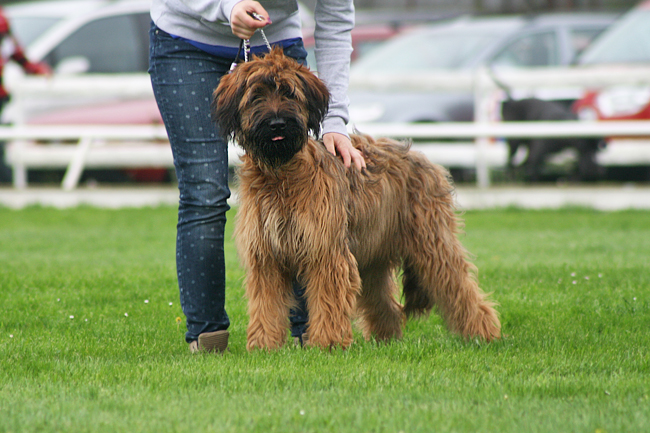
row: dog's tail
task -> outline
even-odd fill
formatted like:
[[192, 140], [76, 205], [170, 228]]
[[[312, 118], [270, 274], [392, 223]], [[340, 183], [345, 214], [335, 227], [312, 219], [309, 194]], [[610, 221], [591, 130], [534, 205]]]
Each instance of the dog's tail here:
[[487, 70], [490, 78], [500, 89], [504, 91], [507, 100], [513, 100], [511, 89], [511, 87], [504, 83], [501, 79], [497, 77], [495, 72], [492, 66], [489, 66]]

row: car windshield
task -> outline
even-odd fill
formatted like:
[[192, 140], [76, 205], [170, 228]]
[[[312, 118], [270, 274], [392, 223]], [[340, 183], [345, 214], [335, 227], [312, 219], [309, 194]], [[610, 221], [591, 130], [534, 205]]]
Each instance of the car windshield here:
[[27, 46], [30, 44], [54, 25], [61, 20], [61, 18], [53, 17], [38, 17], [17, 16], [13, 17], [10, 17], [10, 20], [12, 31], [21, 44]]
[[462, 30], [458, 29], [439, 31], [418, 31], [393, 40], [379, 46], [357, 60], [356, 64], [352, 67], [354, 73], [394, 73], [433, 70], [453, 70], [465, 67], [486, 48], [510, 30], [490, 29], [474, 31], [469, 27]]
[[594, 42], [584, 53], [578, 63], [583, 64], [626, 63], [650, 62], [650, 9], [642, 9], [634, 12], [625, 17], [613, 27]]

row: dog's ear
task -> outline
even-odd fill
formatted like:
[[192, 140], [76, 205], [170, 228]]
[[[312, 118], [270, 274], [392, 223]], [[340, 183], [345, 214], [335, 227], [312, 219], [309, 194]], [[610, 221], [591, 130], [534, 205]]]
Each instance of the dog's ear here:
[[303, 85], [303, 92], [308, 102], [308, 122], [307, 127], [314, 135], [318, 136], [320, 132], [321, 123], [327, 113], [329, 106], [330, 94], [325, 84], [306, 67], [301, 67], [298, 76]]
[[211, 106], [211, 110], [212, 120], [216, 123], [224, 137], [232, 137], [237, 135], [241, 132], [239, 107], [245, 91], [245, 74], [239, 74], [235, 71], [222, 77], [219, 84], [213, 93], [213, 98]]

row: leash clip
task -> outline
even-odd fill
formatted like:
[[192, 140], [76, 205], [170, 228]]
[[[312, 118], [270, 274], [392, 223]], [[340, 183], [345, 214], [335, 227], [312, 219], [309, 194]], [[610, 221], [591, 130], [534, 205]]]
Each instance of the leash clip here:
[[[240, 43], [239, 49], [236, 57], [234, 61], [230, 67], [229, 73], [235, 69], [237, 65], [237, 60], [239, 57], [241, 51], [243, 50], [244, 56], [244, 62], [248, 62], [250, 57], [251, 51], [250, 39], [243, 39]], [[257, 30], [259, 30], [270, 53], [272, 48], [262, 28]], [[249, 15], [256, 20], [263, 21], [265, 18], [255, 12], [249, 12]]]
[[[249, 55], [250, 57], [250, 40], [246, 39], [243, 47], [248, 48], [244, 50], [245, 58], [246, 63]], [[262, 28], [257, 30], [259, 30], [270, 53], [272, 48]], [[250, 12], [249, 15], [253, 18], [258, 21], [264, 21], [265, 17], [255, 12]]]

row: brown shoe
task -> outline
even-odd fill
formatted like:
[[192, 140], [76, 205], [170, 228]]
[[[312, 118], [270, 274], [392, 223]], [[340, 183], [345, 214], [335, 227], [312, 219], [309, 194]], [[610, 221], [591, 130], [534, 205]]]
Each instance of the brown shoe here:
[[192, 341], [189, 346], [190, 352], [195, 353], [201, 351], [214, 352], [219, 353], [223, 352], [227, 349], [229, 334], [229, 332], [225, 330], [206, 333], [199, 334], [198, 340]]

